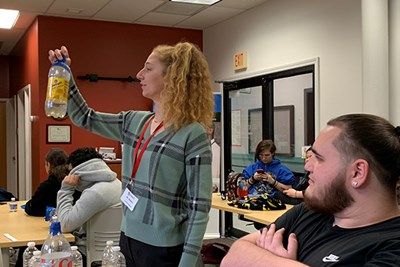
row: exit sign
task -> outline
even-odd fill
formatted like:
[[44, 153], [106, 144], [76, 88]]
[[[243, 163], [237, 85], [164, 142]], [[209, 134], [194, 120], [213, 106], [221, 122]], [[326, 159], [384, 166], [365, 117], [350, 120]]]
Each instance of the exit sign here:
[[246, 69], [247, 67], [247, 52], [239, 52], [234, 54], [234, 70], [239, 70]]

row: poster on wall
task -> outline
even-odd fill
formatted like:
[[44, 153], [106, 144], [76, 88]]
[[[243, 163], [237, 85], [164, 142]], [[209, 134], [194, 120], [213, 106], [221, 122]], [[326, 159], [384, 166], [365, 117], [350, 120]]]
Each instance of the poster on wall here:
[[231, 113], [231, 120], [232, 130], [232, 146], [241, 146], [241, 110], [232, 110]]

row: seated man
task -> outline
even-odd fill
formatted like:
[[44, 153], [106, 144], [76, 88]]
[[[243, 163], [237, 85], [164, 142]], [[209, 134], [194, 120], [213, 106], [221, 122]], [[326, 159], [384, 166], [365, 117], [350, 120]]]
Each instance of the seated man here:
[[[56, 213], [61, 224], [62, 232], [72, 232], [76, 230], [74, 234], [77, 236], [76, 242], [82, 253], [85, 253], [84, 242], [85, 238], [81, 239], [81, 237], [85, 237], [85, 230], [83, 226], [92, 216], [101, 211], [120, 202], [121, 190], [121, 182], [117, 179], [116, 175], [103, 160], [101, 155], [93, 148], [84, 147], [76, 150], [69, 155], [68, 162], [72, 169], [62, 182], [61, 188], [58, 192], [57, 197], [57, 204]], [[80, 198], [73, 205], [73, 195], [75, 190], [82, 192]]]
[[220, 266], [229, 267], [251, 266], [393, 266], [400, 266], [400, 213], [396, 197], [396, 186], [400, 172], [400, 127], [394, 127], [387, 121], [377, 116], [365, 114], [349, 114], [330, 120], [327, 127], [322, 130], [312, 147], [314, 155], [305, 165], [305, 169], [310, 172], [309, 185], [304, 192], [304, 203], [295, 206], [268, 227], [244, 237], [234, 243]]

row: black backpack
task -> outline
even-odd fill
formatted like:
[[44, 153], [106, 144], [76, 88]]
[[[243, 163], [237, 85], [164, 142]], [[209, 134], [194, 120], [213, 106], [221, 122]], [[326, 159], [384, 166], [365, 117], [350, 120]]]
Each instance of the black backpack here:
[[7, 201], [11, 201], [11, 198], [15, 198], [15, 196], [11, 193], [2, 188], [0, 188], [0, 202]]

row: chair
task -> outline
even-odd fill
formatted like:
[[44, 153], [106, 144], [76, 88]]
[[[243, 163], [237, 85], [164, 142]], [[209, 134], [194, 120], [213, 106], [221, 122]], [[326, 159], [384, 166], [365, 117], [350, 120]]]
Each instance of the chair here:
[[121, 229], [120, 231], [122, 216], [122, 207], [120, 203], [108, 208], [96, 214], [87, 222], [86, 227], [86, 266], [90, 267], [93, 261], [101, 261], [103, 251], [106, 245], [106, 241], [113, 240], [115, 245], [119, 244]]

